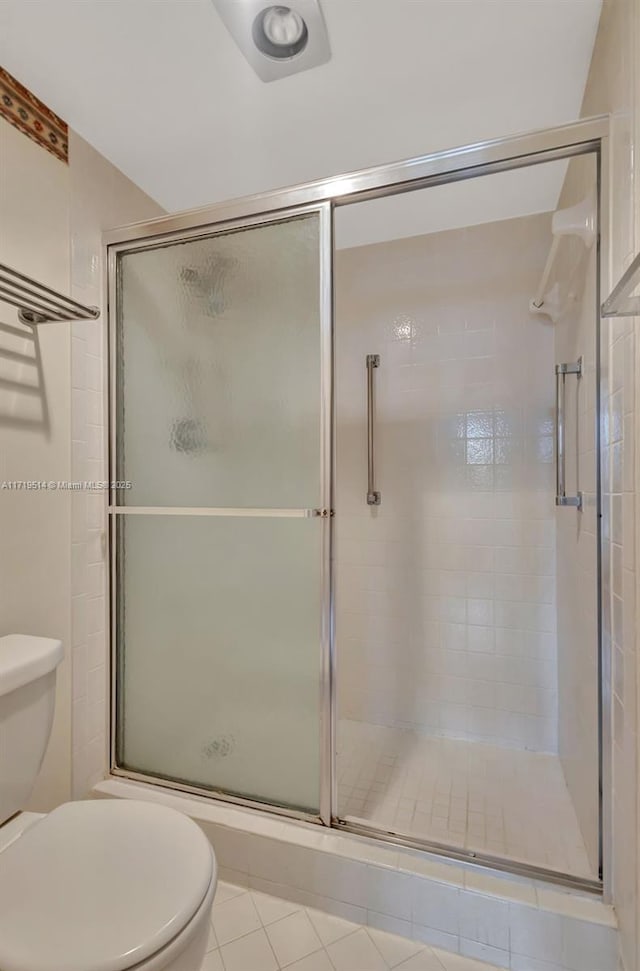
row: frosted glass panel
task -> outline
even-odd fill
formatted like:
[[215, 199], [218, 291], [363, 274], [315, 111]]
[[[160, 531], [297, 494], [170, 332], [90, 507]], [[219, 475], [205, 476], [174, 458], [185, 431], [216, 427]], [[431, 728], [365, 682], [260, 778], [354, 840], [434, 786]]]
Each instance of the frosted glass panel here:
[[314, 507], [320, 505], [320, 338], [319, 217], [315, 214], [148, 250], [138, 250], [119, 256], [118, 371], [118, 477], [134, 484], [117, 500], [128, 505], [267, 507]]
[[119, 638], [119, 716], [118, 762], [121, 767], [317, 813], [319, 805], [320, 572], [322, 521], [315, 519], [184, 517], [185, 516], [119, 516], [119, 599], [121, 606]]

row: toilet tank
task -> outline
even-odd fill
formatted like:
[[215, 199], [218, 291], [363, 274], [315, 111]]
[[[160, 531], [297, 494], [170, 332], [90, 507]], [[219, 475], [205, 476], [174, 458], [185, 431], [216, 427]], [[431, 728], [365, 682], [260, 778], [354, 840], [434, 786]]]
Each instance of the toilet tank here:
[[33, 788], [47, 747], [54, 715], [56, 669], [63, 657], [62, 644], [59, 640], [33, 636], [12, 634], [0, 638], [0, 825], [7, 819], [24, 808]]

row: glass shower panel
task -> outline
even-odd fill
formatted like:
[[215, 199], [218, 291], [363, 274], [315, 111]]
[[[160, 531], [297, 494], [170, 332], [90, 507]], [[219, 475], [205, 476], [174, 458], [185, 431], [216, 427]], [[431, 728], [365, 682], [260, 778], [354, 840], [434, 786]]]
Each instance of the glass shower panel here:
[[[561, 238], [541, 299], [542, 313], [532, 308], [552, 246], [554, 212], [579, 205], [596, 220], [596, 157], [585, 155], [344, 207], [336, 213], [336, 437], [335, 594], [338, 715], [338, 816], [351, 823], [482, 856], [597, 880], [599, 863], [597, 483], [597, 246], [576, 234]], [[565, 436], [567, 492], [583, 492], [584, 508], [555, 507], [555, 365], [584, 359], [584, 377], [567, 376]], [[379, 354], [374, 415], [376, 488], [381, 491], [381, 506], [367, 505], [367, 399], [365, 359]], [[562, 227], [572, 222], [566, 214], [555, 221]]]
[[119, 517], [119, 598], [124, 607], [120, 628], [121, 680], [118, 761], [120, 767], [316, 813], [319, 803], [319, 684], [321, 520], [302, 519], [127, 515]]
[[320, 812], [321, 692], [328, 517], [321, 515], [328, 497], [323, 437], [329, 429], [322, 391], [329, 339], [321, 299], [321, 254], [326, 246], [319, 208], [303, 213], [185, 240], [127, 250], [118, 255], [114, 354], [116, 430], [115, 477], [132, 485], [117, 494], [112, 514], [114, 521], [117, 671], [116, 767], [314, 815]]
[[118, 359], [118, 395], [120, 415], [117, 479], [132, 481], [132, 488], [120, 494], [122, 504], [139, 506], [290, 507], [319, 506], [320, 402], [319, 271], [319, 221], [316, 214], [122, 255], [120, 261]]

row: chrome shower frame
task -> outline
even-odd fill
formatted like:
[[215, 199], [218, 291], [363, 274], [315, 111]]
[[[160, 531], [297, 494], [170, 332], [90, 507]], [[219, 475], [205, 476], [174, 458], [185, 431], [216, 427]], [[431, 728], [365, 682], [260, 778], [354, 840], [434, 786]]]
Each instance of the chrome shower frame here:
[[[610, 900], [612, 827], [611, 822], [612, 782], [611, 732], [610, 633], [602, 628], [609, 614], [603, 607], [600, 460], [597, 465], [598, 539], [598, 662], [599, 668], [600, 882], [380, 830], [376, 827], [351, 824], [338, 817], [335, 754], [336, 671], [332, 561], [331, 555], [335, 457], [333, 366], [333, 213], [337, 207], [581, 155], [595, 154], [598, 168], [599, 226], [608, 227], [609, 118], [601, 116], [559, 127], [484, 142], [247, 197], [127, 226], [105, 234], [107, 270], [105, 274], [109, 329], [109, 480], [116, 479], [115, 323], [117, 254], [214, 234], [229, 229], [256, 226], [304, 212], [319, 211], [321, 226], [321, 296], [322, 382], [321, 399], [323, 539], [322, 566], [321, 749], [320, 808], [317, 816], [122, 769], [116, 761], [115, 736], [117, 715], [116, 646], [117, 616], [115, 539], [119, 518], [114, 495], [109, 496], [111, 695], [110, 770], [113, 775], [175, 789], [358, 834], [498, 870], [600, 893]], [[598, 233], [599, 276], [594, 314], [598, 314], [601, 290], [610, 291], [610, 252], [602, 250]], [[596, 357], [599, 379], [596, 409], [596, 447], [601, 454], [600, 397], [606, 390], [600, 364], [600, 319], [598, 315]], [[609, 232], [604, 232], [604, 246], [608, 245]]]

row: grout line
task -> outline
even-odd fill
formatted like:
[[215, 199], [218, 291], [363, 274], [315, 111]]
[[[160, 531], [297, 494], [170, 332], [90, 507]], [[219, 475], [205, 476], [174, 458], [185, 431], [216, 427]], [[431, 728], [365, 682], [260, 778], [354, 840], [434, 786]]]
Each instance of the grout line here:
[[[298, 958], [293, 961], [291, 961], [284, 965], [279, 965], [280, 971], [285, 971], [283, 970], [290, 967], [294, 964], [300, 961], [305, 960], [315, 954], [318, 954], [322, 952], [326, 954], [326, 950], [323, 944], [321, 947], [316, 949], [300, 958]], [[327, 953], [327, 958], [329, 958]]]
[[263, 933], [267, 941], [268, 946], [272, 954], [277, 967], [279, 970], [282, 967], [270, 941], [269, 936], [264, 927], [261, 927]]

